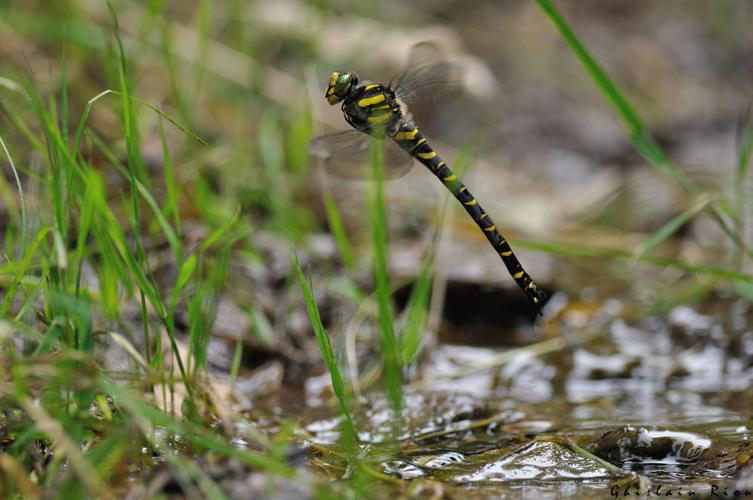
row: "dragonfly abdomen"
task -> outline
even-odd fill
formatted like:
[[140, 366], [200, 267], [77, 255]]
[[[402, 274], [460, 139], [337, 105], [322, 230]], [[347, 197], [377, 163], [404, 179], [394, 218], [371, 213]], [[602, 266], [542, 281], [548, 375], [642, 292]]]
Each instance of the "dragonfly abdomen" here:
[[430, 170], [460, 202], [482, 231], [495, 250], [500, 256], [508, 271], [529, 300], [539, 311], [546, 297], [545, 293], [540, 290], [529, 274], [525, 271], [506, 240], [497, 229], [493, 221], [470, 192], [429, 144], [421, 133], [412, 123], [404, 121], [392, 137], [401, 147]]

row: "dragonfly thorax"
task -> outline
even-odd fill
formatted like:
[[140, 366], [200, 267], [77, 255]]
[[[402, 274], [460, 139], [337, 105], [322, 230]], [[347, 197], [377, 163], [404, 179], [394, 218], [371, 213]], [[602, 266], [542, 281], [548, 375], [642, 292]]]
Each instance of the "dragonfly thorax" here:
[[347, 122], [356, 129], [375, 137], [382, 138], [386, 135], [391, 137], [398, 130], [403, 120], [403, 115], [400, 103], [391, 89], [380, 84], [370, 83], [356, 88], [343, 100], [342, 109]]

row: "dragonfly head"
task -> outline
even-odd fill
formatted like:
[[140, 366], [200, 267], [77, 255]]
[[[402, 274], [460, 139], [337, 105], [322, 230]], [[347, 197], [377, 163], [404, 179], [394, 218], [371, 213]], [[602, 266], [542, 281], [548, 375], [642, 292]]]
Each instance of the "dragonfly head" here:
[[333, 105], [340, 102], [347, 97], [352, 90], [358, 83], [358, 77], [356, 73], [352, 71], [346, 72], [334, 71], [330, 77], [329, 83], [325, 92], [325, 97], [330, 104]]

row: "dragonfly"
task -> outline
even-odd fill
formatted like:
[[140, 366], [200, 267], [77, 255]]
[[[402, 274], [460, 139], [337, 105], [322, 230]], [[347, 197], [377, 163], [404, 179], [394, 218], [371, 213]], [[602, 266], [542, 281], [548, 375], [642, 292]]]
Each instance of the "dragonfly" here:
[[396, 178], [406, 174], [415, 160], [427, 167], [453, 195], [479, 227], [503, 262], [509, 273], [539, 314], [547, 296], [524, 269], [492, 219], [468, 189], [439, 155], [419, 130], [408, 107], [420, 98], [440, 95], [442, 89], [450, 87], [456, 69], [451, 62], [433, 56], [436, 50], [430, 44], [422, 43], [413, 48], [406, 71], [386, 85], [370, 82], [361, 83], [355, 71], [332, 71], [324, 96], [330, 105], [340, 104], [345, 120], [353, 129], [314, 138], [309, 145], [310, 154], [324, 163], [326, 167], [343, 177], [361, 178], [357, 164], [364, 162], [371, 140], [384, 141], [386, 174], [388, 178]]

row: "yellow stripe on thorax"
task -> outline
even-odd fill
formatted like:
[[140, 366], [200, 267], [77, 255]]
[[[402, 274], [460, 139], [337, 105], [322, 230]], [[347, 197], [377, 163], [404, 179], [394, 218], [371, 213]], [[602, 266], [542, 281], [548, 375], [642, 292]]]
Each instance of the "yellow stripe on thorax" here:
[[385, 96], [382, 92], [372, 97], [360, 99], [358, 102], [358, 104], [361, 108], [366, 107], [383, 102], [385, 100]]
[[380, 84], [369, 84], [364, 87], [364, 90], [368, 91], [369, 90], [380, 87]]

